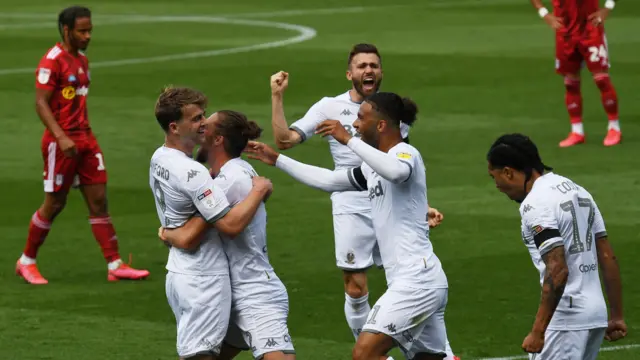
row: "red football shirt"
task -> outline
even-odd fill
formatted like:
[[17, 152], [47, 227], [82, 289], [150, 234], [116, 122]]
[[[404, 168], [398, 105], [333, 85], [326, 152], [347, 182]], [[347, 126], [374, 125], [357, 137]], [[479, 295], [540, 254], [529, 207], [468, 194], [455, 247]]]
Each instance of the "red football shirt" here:
[[80, 52], [76, 55], [67, 52], [59, 42], [53, 46], [40, 61], [36, 71], [36, 88], [48, 90], [53, 92], [49, 102], [52, 111], [59, 125], [66, 134], [90, 131], [86, 99], [88, 93], [90, 82], [89, 66], [87, 57]]
[[553, 0], [554, 15], [562, 19], [564, 24], [563, 30], [560, 32], [575, 35], [583, 33], [587, 28], [588, 23], [587, 17], [599, 9], [599, 0]]

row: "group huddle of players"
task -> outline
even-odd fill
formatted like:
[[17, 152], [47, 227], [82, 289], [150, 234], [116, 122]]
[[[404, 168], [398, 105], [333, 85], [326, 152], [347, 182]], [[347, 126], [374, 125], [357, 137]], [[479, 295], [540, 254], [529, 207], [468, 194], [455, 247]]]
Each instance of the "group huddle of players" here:
[[[379, 91], [383, 77], [381, 55], [373, 44], [356, 44], [349, 53], [346, 76], [353, 86], [341, 95], [321, 98], [302, 118], [288, 125], [282, 99], [290, 77], [283, 70], [271, 76], [273, 134], [278, 149], [286, 150], [317, 134], [327, 138], [336, 167], [332, 170], [306, 165], [280, 153], [258, 140], [263, 130], [239, 111], [221, 110], [206, 118], [207, 95], [188, 87], [165, 88], [155, 104], [155, 116], [166, 137], [151, 159], [149, 178], [160, 223], [159, 236], [169, 247], [165, 294], [177, 320], [177, 354], [183, 359], [231, 359], [243, 350], [250, 350], [255, 358], [270, 360], [295, 358], [294, 345], [287, 326], [288, 292], [268, 261], [266, 237], [266, 204], [273, 189], [270, 180], [260, 176], [240, 154], [278, 168], [308, 186], [331, 193], [336, 264], [344, 273], [345, 317], [356, 341], [351, 357], [358, 360], [389, 359], [388, 351], [397, 345], [408, 359], [456, 359], [448, 342], [444, 318], [448, 295], [447, 277], [429, 239], [430, 229], [440, 224], [444, 216], [428, 204], [425, 168], [421, 153], [409, 143], [409, 130], [417, 117], [417, 104], [395, 93]], [[539, 273], [542, 289], [541, 302], [532, 328], [521, 347], [538, 359], [595, 359], [603, 339], [614, 341], [626, 336], [619, 269], [598, 206], [588, 191], [544, 165], [532, 140], [523, 134], [504, 134], [493, 143], [487, 155], [488, 170], [498, 189], [520, 205], [523, 240]], [[32, 217], [25, 249], [16, 266], [16, 273], [32, 284], [47, 284], [36, 265], [36, 255], [56, 217], [64, 207], [69, 189], [78, 187], [87, 201], [92, 230], [106, 258], [108, 281], [147, 278], [149, 271], [134, 269], [120, 260], [117, 238], [107, 210], [105, 192], [107, 178], [104, 158], [88, 121], [86, 101], [90, 83], [89, 63], [84, 52], [92, 36], [91, 11], [76, 5], [63, 10], [57, 19], [62, 40], [47, 52], [36, 69], [36, 111], [46, 128], [42, 141], [45, 201]], [[581, 119], [580, 68], [585, 61], [598, 86], [610, 122], [604, 146], [621, 143], [617, 97], [608, 74], [609, 63], [603, 21], [616, 3], [608, 0], [602, 10], [596, 1], [555, 0], [553, 15], [537, 0], [531, 0], [542, 18], [556, 29], [556, 70], [565, 77], [567, 107], [573, 130], [560, 146], [576, 145], [585, 141]], [[388, 290], [370, 307], [366, 270], [373, 265], [384, 267]], [[600, 281], [602, 273], [610, 309], [609, 316]]]

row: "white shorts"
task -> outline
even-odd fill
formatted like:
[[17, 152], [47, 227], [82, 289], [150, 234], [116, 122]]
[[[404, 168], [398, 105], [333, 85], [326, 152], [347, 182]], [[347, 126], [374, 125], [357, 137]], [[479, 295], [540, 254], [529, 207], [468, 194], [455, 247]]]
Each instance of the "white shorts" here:
[[229, 277], [225, 275], [215, 276], [202, 276], [188, 275], [168, 272], [166, 278], [166, 293], [169, 304], [176, 318], [177, 328], [177, 352], [180, 357], [185, 358], [203, 354], [219, 355], [222, 343], [228, 327], [231, 304], [231, 290]]
[[448, 289], [444, 288], [438, 289], [417, 289], [405, 287], [391, 287], [383, 294], [370, 311], [367, 322], [363, 328], [363, 332], [382, 333], [392, 337], [403, 352], [407, 359], [413, 359], [417, 354], [424, 353], [446, 356], [446, 349], [447, 339], [444, 315], [448, 298]]
[[335, 244], [336, 266], [344, 270], [363, 270], [368, 268], [375, 264], [381, 267], [382, 263], [379, 257], [378, 247], [372, 220], [371, 213], [355, 213], [351, 214], [339, 214], [333, 215], [334, 238]]
[[606, 328], [595, 328], [597, 329], [567, 331], [549, 330], [545, 331], [545, 343], [542, 352], [538, 354], [529, 354], [529, 360], [595, 360], [598, 354], [606, 332]]
[[289, 309], [287, 296], [283, 298], [279, 296], [277, 301], [250, 306], [232, 310], [231, 319], [227, 334], [224, 340], [227, 344], [235, 348], [245, 350], [251, 350], [255, 359], [261, 359], [266, 353], [280, 351], [286, 354], [294, 354], [295, 350], [288, 330], [287, 321]]

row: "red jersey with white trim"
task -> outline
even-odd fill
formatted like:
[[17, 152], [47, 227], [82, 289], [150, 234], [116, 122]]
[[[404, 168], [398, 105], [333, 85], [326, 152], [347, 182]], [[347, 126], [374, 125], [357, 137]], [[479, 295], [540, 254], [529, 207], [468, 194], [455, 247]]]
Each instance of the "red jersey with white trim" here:
[[86, 100], [90, 83], [89, 65], [87, 57], [81, 52], [74, 55], [65, 50], [62, 44], [58, 43], [50, 49], [40, 61], [36, 71], [36, 88], [40, 89], [49, 90], [53, 92], [49, 102], [53, 114], [61, 128], [68, 134], [80, 131], [85, 132], [90, 130]]
[[553, 0], [554, 15], [563, 20], [564, 26], [557, 32], [561, 34], [572, 35], [576, 35], [584, 33], [589, 24], [588, 17], [599, 9], [599, 0]]

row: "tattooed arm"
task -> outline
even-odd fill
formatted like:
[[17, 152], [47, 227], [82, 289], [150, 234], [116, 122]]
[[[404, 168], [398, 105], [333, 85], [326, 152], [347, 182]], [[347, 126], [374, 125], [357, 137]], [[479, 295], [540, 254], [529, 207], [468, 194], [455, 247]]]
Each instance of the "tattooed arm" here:
[[542, 255], [544, 261], [546, 266], [546, 270], [542, 288], [541, 298], [535, 321], [532, 329], [530, 333], [524, 341], [522, 346], [525, 351], [532, 353], [537, 353], [541, 352], [544, 345], [544, 334], [562, 297], [568, 278], [569, 273], [564, 254], [564, 246], [557, 246]]
[[565, 260], [564, 249], [563, 245], [554, 248], [542, 256], [546, 266], [546, 271], [542, 288], [541, 300], [532, 331], [544, 333], [548, 326], [559, 302], [563, 294], [568, 278], [568, 268]]

